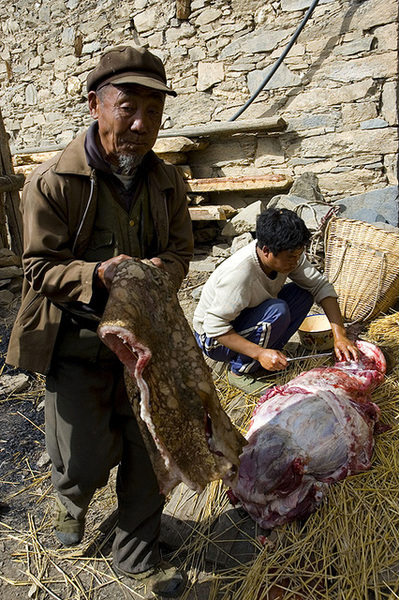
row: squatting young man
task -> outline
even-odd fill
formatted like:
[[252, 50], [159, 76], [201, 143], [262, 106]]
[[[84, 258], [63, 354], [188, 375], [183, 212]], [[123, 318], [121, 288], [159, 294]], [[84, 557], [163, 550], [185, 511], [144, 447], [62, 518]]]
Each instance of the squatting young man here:
[[[204, 286], [193, 320], [196, 339], [205, 354], [216, 361], [229, 362], [230, 368], [228, 378], [231, 384], [249, 393], [255, 393], [263, 388], [265, 384], [257, 380], [256, 375], [261, 373], [260, 368], [270, 371], [283, 370], [287, 365], [287, 359], [281, 349], [295, 332], [315, 301], [321, 305], [331, 324], [334, 338], [334, 346], [337, 359], [357, 358], [357, 348], [347, 337], [334, 288], [322, 274], [310, 264], [303, 251], [310, 238], [310, 233], [302, 219], [288, 209], [269, 208], [257, 217], [256, 239], [223, 262], [212, 274]], [[291, 282], [285, 283], [288, 276]]]

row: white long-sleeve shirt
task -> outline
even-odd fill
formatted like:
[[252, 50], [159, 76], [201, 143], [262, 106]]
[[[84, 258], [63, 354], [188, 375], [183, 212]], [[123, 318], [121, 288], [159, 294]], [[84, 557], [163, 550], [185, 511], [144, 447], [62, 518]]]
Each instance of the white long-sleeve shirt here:
[[194, 313], [193, 324], [195, 331], [199, 334], [205, 333], [209, 337], [217, 337], [226, 333], [232, 329], [231, 323], [244, 309], [257, 306], [268, 299], [277, 297], [288, 277], [299, 286], [309, 291], [313, 296], [316, 304], [328, 296], [338, 298], [333, 286], [306, 258], [303, 254], [296, 268], [288, 274], [278, 273], [274, 279], [270, 279], [261, 268], [257, 254], [255, 240], [226, 259], [211, 275], [204, 286], [199, 303]]

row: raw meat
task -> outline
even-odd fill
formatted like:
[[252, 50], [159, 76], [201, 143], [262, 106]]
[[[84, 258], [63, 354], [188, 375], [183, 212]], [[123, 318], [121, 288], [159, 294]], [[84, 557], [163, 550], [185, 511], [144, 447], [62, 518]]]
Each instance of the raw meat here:
[[162, 493], [166, 494], [181, 481], [196, 491], [200, 491], [212, 480], [222, 479], [230, 485], [237, 477], [240, 453], [245, 440], [232, 424], [221, 407], [209, 368], [206, 364], [178, 301], [175, 289], [168, 274], [150, 262], [131, 259], [120, 264], [114, 277], [108, 301], [97, 334], [117, 355], [125, 366], [125, 382], [144, 441], [147, 446]]
[[248, 442], [240, 457], [241, 462], [238, 481], [229, 494], [234, 503], [238, 500], [256, 522], [265, 529], [270, 529], [295, 519], [307, 517], [322, 500], [328, 485], [349, 475], [369, 469], [374, 444], [373, 433], [380, 412], [377, 406], [371, 402], [370, 392], [383, 381], [386, 366], [384, 355], [375, 345], [362, 341], [357, 341], [360, 357], [358, 362], [338, 362], [332, 367], [316, 368], [302, 373], [285, 385], [272, 388], [261, 398], [253, 413], [246, 438]]

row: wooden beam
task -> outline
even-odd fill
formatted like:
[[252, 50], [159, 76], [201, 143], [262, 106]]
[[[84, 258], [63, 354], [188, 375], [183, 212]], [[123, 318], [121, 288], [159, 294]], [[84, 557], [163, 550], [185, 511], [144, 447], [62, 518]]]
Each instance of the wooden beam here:
[[0, 193], [14, 191], [22, 189], [25, 179], [24, 175], [19, 173], [19, 174], [12, 175], [0, 176]]
[[[22, 255], [23, 243], [23, 233], [22, 216], [19, 207], [20, 201], [19, 192], [16, 190], [5, 192], [5, 201], [4, 206], [7, 217], [8, 225], [11, 241], [11, 249], [18, 255]], [[9, 145], [8, 136], [5, 129], [1, 111], [0, 112], [0, 152], [1, 156], [0, 165], [0, 174], [7, 176], [15, 176]], [[4, 247], [7, 247], [7, 242], [3, 239]]]
[[[277, 132], [285, 130], [287, 125], [286, 121], [280, 117], [271, 117], [269, 118], [262, 118], [229, 122], [212, 122], [204, 125], [190, 126], [178, 129], [168, 129], [159, 131], [158, 139], [171, 138], [181, 136], [199, 138], [209, 138], [219, 136], [226, 136], [238, 134], [269, 132]], [[17, 148], [13, 147], [12, 150], [13, 155], [32, 154], [53, 152], [57, 152], [65, 148], [67, 144], [62, 144], [37, 147]], [[202, 147], [197, 148], [202, 150]]]
[[239, 191], [243, 192], [256, 191], [269, 191], [273, 192], [286, 190], [290, 188], [293, 182], [291, 177], [279, 174], [274, 175], [270, 175], [257, 176], [208, 178], [187, 180], [186, 184], [188, 192], [196, 193], [217, 192], [230, 192]]
[[190, 15], [191, 9], [191, 0], [176, 0], [176, 15], [177, 19], [183, 20], [187, 19]]
[[261, 118], [249, 120], [226, 122], [212, 122], [206, 125], [190, 126], [179, 129], [161, 130], [158, 135], [158, 138], [162, 138], [175, 136], [196, 137], [206, 137], [225, 136], [239, 134], [267, 132], [277, 132], [285, 130], [287, 123], [282, 117], [271, 117], [269, 118]]
[[189, 206], [188, 208], [190, 216], [193, 221], [201, 221], [216, 220], [223, 221], [234, 216], [238, 211], [232, 207], [228, 205], [204, 205], [202, 206]]

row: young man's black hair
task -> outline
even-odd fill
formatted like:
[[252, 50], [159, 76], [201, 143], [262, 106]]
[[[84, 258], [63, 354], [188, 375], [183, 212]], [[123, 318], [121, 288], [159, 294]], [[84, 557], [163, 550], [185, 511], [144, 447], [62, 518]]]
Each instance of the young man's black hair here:
[[298, 249], [306, 246], [310, 240], [311, 234], [304, 222], [297, 214], [288, 209], [268, 208], [257, 217], [256, 226], [257, 247], [262, 248], [266, 246], [275, 257], [281, 251]]

